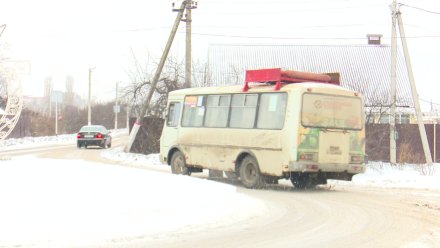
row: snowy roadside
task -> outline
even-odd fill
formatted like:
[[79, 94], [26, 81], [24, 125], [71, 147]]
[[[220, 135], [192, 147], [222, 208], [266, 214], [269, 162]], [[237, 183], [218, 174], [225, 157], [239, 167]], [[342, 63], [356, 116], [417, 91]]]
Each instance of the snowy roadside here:
[[[35, 137], [13, 138], [4, 140], [0, 140], [0, 151], [7, 151], [17, 149], [43, 146], [59, 144], [74, 144], [77, 139], [77, 134], [76, 133], [72, 134], [64, 134], [56, 136], [45, 136]], [[112, 137], [117, 137], [121, 135], [128, 134], [128, 130], [126, 128], [122, 129], [116, 129], [110, 130]]]
[[[408, 164], [396, 166], [392, 166], [388, 163], [382, 162], [368, 162], [366, 173], [355, 175], [351, 182], [330, 180], [328, 184], [369, 186], [374, 187], [405, 188], [430, 189], [440, 190], [440, 164], [438, 163], [431, 166]], [[157, 154], [144, 155], [140, 154], [125, 153], [120, 146], [115, 148], [106, 150], [102, 152], [102, 156], [110, 160], [116, 161], [122, 164], [131, 165], [157, 171], [169, 171], [169, 167], [162, 165]], [[76, 134], [40, 137], [30, 137], [19, 139], [8, 139], [4, 141], [0, 141], [0, 152], [10, 150], [30, 147], [34, 147], [55, 144], [73, 144], [76, 140]], [[128, 133], [127, 129], [112, 130], [112, 136], [117, 137]]]
[[[138, 239], [155, 241], [183, 236], [188, 232], [201, 231], [208, 228], [226, 227], [272, 210], [275, 206], [237, 192], [236, 187], [207, 180], [194, 180], [190, 177], [173, 175], [169, 173], [161, 173], [150, 170], [114, 166], [86, 161], [47, 159], [30, 156], [17, 156], [7, 160], [0, 161], [0, 196], [2, 200], [0, 207], [0, 247], [27, 247], [104, 246]], [[120, 147], [102, 151], [114, 159], [118, 158], [120, 163], [132, 164], [137, 160], [147, 166], [163, 168], [167, 172], [168, 167], [159, 163], [157, 155], [147, 156], [136, 154], [125, 154]], [[70, 136], [47, 138], [44, 144], [68, 144], [72, 142]], [[26, 139], [8, 147], [12, 149], [25, 146], [40, 146], [42, 142], [30, 141]]]
[[[423, 189], [440, 190], [440, 164], [437, 163], [430, 166], [426, 165], [406, 164], [402, 165], [392, 166], [388, 163], [382, 162], [370, 162], [367, 166], [367, 171], [362, 174], [355, 175], [350, 183], [360, 186], [378, 187], [387, 188], [408, 188]], [[341, 183], [341, 181], [337, 181], [336, 183]]]
[[[351, 185], [375, 187], [388, 188], [404, 188], [431, 189], [440, 190], [440, 164], [435, 164], [431, 166], [426, 166], [423, 168], [419, 165], [410, 164], [398, 166], [392, 166], [388, 163], [380, 162], [370, 162], [367, 166], [366, 172], [354, 176], [351, 182], [333, 180], [329, 180], [329, 185]], [[159, 160], [159, 154], [153, 154], [148, 155], [138, 154], [128, 154], [123, 152], [122, 148], [115, 148], [111, 151], [104, 151], [101, 155], [106, 158], [124, 164], [131, 165], [157, 171], [164, 171], [169, 172], [170, 170], [169, 166], [163, 165]], [[291, 185], [290, 181], [286, 180], [283, 184]]]
[[[188, 232], [229, 225], [271, 211], [280, 211], [277, 207], [237, 192], [235, 186], [207, 180], [195, 180], [190, 177], [157, 172], [170, 172], [169, 167], [160, 163], [158, 154], [145, 155], [124, 153], [121, 147], [103, 150], [100, 156], [135, 168], [128, 169], [121, 166], [108, 166], [104, 164], [84, 161], [80, 163], [74, 160], [43, 159], [30, 156], [23, 156], [0, 162], [0, 194], [2, 201], [0, 208], [0, 247], [56, 247], [72, 245], [79, 246], [97, 246], [140, 238], [145, 241], [167, 239], [181, 236]], [[435, 190], [440, 190], [440, 169], [438, 164], [422, 169], [416, 165], [405, 165], [393, 167], [386, 163], [372, 162], [367, 167], [366, 173], [354, 176], [352, 182], [330, 181], [329, 184], [393, 188], [413, 188]], [[38, 138], [9, 141], [7, 149], [14, 149], [52, 144], [72, 144], [75, 140], [75, 134], [63, 136]], [[113, 131], [114, 136], [128, 133], [124, 129], [120, 131]], [[286, 185], [291, 183], [287, 180], [282, 180]]]
[[[329, 180], [329, 185], [350, 185], [376, 187], [387, 188], [406, 188], [427, 189], [440, 190], [440, 164], [433, 164], [433, 166], [409, 164], [394, 166], [384, 162], [370, 162], [367, 166], [366, 172], [361, 174], [355, 175], [351, 182], [334, 180]], [[110, 151], [104, 151], [101, 155], [110, 160], [117, 161], [123, 164], [128, 164], [152, 170], [161, 171], [170, 171], [169, 166], [164, 166], [159, 160], [159, 154], [153, 154], [148, 155], [138, 154], [128, 154], [124, 152], [122, 148], [115, 148]], [[290, 181], [283, 183], [291, 185]]]

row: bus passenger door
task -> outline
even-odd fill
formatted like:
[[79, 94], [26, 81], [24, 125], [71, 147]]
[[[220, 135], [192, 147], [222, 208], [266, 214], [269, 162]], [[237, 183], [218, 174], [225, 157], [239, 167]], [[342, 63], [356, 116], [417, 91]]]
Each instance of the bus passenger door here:
[[180, 122], [180, 120], [182, 104], [181, 102], [170, 102], [167, 113], [166, 120], [162, 133], [161, 142], [161, 153], [168, 153], [169, 148], [174, 145], [175, 145], [178, 137]]

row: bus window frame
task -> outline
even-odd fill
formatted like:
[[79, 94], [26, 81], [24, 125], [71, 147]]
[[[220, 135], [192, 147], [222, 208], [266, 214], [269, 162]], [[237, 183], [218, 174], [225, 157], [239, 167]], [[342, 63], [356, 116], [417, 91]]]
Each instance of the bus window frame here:
[[[206, 99], [204, 109], [205, 110], [203, 123], [202, 127], [207, 128], [228, 128], [229, 124], [230, 115], [231, 109], [231, 103], [233, 94], [208, 94], [204, 96], [206, 96]], [[219, 108], [221, 107], [225, 107], [223, 108], [227, 109], [226, 121], [226, 125], [222, 126], [207, 126], [206, 123], [207, 116], [210, 108]], [[215, 97], [217, 96], [218, 98], [217, 105], [208, 106], [208, 104], [210, 97]], [[222, 106], [220, 105], [222, 96], [229, 96], [228, 105]]]
[[[237, 93], [205, 94], [189, 94], [184, 96], [184, 100], [182, 103], [180, 123], [180, 126], [186, 128], [216, 128], [239, 129], [250, 130], [254, 129], [259, 130], [281, 130], [284, 128], [286, 119], [289, 99], [289, 95], [288, 92], [265, 92], [251, 93], [247, 92], [245, 93]], [[260, 115], [260, 104], [261, 98], [263, 94], [281, 94], [285, 95], [286, 99], [284, 106], [284, 114], [281, 127], [279, 128], [258, 128], [258, 122]], [[230, 125], [232, 114], [232, 100], [235, 95], [244, 95], [242, 104], [244, 104], [240, 106], [245, 107], [246, 105], [246, 95], [253, 95], [257, 96], [255, 108], [255, 113], [252, 127], [247, 128], [245, 127], [231, 127]], [[207, 100], [209, 96], [220, 96], [229, 95], [230, 97], [228, 110], [227, 125], [223, 127], [210, 127], [205, 125], [206, 120], [207, 104]], [[204, 110], [202, 125], [200, 126], [193, 126], [183, 125], [186, 104], [185, 103], [185, 99], [188, 97], [203, 97], [203, 101], [201, 106], [196, 105], [196, 107], [203, 107], [203, 112]]]
[[[255, 129], [264, 130], [280, 130], [284, 129], [284, 127], [286, 120], [287, 111], [289, 98], [289, 94], [286, 92], [265, 92], [260, 94], [259, 94], [257, 111], [256, 115], [256, 119], [254, 125], [255, 125]], [[258, 123], [260, 115], [261, 100], [263, 94], [276, 94], [285, 95], [286, 98], [284, 104], [284, 113], [282, 121], [282, 126], [281, 124], [280, 128], [260, 128], [258, 127]]]
[[[183, 108], [182, 107], [182, 103], [178, 101], [174, 101], [170, 102], [167, 109], [166, 118], [166, 125], [169, 127], [176, 127], [179, 125]], [[175, 111], [177, 105], [179, 106], [179, 112], [177, 115]], [[173, 111], [172, 115], [171, 113], [170, 110], [172, 104], [174, 106]], [[172, 124], [169, 123], [171, 115], [173, 119], [174, 117]]]
[[[256, 129], [256, 124], [258, 117], [259, 106], [260, 96], [261, 93], [250, 93], [246, 92], [248, 93], [229, 93], [231, 94], [230, 109], [230, 114], [229, 116], [227, 128], [236, 129], [243, 129], [247, 130]], [[246, 105], [246, 96], [254, 96], [254, 94], [257, 98], [255, 108], [255, 113], [252, 127], [231, 127], [230, 124], [232, 112], [232, 100], [234, 95], [241, 95], [245, 96], [243, 98], [242, 105], [238, 106], [241, 107], [250, 107]]]
[[[198, 128], [202, 127], [206, 128], [204, 125], [206, 113], [206, 100], [208, 95], [206, 94], [193, 95], [189, 94], [184, 96], [182, 111], [182, 116], [180, 119], [180, 126], [183, 127], [194, 128]], [[201, 125], [199, 126], [197, 126], [183, 125], [184, 118], [185, 113], [185, 109], [189, 104], [185, 104], [187, 103], [186, 100], [188, 97], [196, 97], [197, 99], [195, 106], [197, 108], [201, 107], [203, 110], [203, 117], [201, 121]], [[201, 96], [201, 102], [199, 106], [199, 100]]]

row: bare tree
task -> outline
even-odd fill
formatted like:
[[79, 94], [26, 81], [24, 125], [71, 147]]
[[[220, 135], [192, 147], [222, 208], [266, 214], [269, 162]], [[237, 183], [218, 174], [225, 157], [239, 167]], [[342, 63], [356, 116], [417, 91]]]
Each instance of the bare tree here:
[[[166, 107], [168, 93], [172, 91], [183, 87], [184, 77], [184, 63], [177, 61], [174, 57], [169, 57], [166, 62], [164, 69], [156, 87], [151, 103], [151, 107], [147, 116], [155, 116], [160, 117]], [[130, 103], [130, 108], [137, 113], [140, 111], [140, 107], [142, 103], [147, 95], [151, 85], [152, 74], [147, 71], [148, 67], [146, 64], [143, 68], [135, 57], [135, 67], [130, 74], [131, 80], [132, 80], [131, 84], [123, 89], [122, 99], [123, 97], [126, 102]]]
[[192, 70], [193, 74], [192, 79], [193, 86], [198, 87], [204, 87], [215, 86], [214, 82], [212, 82], [212, 75], [209, 69], [209, 67], [208, 63], [204, 62], [197, 61], [192, 63], [193, 67]]

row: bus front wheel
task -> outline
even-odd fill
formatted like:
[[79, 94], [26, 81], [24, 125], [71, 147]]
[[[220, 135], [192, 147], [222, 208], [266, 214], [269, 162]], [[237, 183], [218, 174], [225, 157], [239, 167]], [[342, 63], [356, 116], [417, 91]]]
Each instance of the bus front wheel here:
[[264, 185], [264, 180], [263, 176], [260, 172], [258, 164], [255, 158], [251, 156], [246, 156], [248, 157], [245, 157], [241, 164], [240, 169], [240, 177], [241, 181], [245, 187], [250, 188], [262, 188]]
[[173, 174], [179, 174], [186, 175], [190, 175], [190, 173], [187, 167], [186, 168], [186, 163], [185, 158], [182, 152], [178, 151], [177, 151], [173, 153], [171, 161], [171, 170]]

